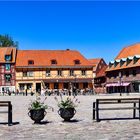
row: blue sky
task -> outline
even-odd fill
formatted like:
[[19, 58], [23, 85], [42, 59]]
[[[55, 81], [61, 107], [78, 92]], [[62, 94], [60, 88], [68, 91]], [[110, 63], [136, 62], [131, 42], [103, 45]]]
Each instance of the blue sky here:
[[107, 63], [115, 58], [119, 51], [124, 47], [140, 42], [140, 1], [134, 1], [136, 2], [128, 1], [92, 1], [43, 1], [41, 2], [37, 1], [9, 2], [0, 2], [0, 34], [8, 34], [13, 37], [13, 39], [19, 42], [19, 49], [67, 49], [67, 48], [71, 49], [78, 50], [87, 58], [94, 58], [103, 57]]

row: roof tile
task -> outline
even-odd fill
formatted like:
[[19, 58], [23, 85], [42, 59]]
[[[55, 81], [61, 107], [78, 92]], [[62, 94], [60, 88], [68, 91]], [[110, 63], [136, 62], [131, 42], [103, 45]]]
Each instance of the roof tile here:
[[51, 60], [53, 60], [53, 59], [57, 61], [57, 66], [74, 66], [75, 64], [74, 65], [74, 60], [80, 60], [80, 64], [77, 65], [86, 66], [92, 66], [90, 62], [82, 55], [77, 51], [73, 50], [18, 50], [17, 53], [17, 57], [16, 66], [28, 66], [28, 60], [34, 60], [34, 66], [51, 66]]

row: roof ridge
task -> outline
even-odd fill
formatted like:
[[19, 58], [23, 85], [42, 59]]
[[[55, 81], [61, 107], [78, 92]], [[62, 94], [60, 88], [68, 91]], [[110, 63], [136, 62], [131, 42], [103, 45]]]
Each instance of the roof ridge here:
[[33, 49], [35, 50], [17, 50], [20, 51], [71, 51], [80, 52], [76, 50], [45, 50], [47, 49], [41, 50], [37, 50]]
[[88, 60], [99, 59], [104, 59], [102, 58], [88, 58]]

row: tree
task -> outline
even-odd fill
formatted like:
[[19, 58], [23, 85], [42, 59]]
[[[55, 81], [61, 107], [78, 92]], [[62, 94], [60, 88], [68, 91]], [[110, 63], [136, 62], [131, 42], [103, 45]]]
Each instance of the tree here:
[[13, 41], [13, 40], [10, 36], [6, 34], [7, 35], [0, 35], [0, 47], [14, 47], [18, 48], [18, 42], [17, 41]]

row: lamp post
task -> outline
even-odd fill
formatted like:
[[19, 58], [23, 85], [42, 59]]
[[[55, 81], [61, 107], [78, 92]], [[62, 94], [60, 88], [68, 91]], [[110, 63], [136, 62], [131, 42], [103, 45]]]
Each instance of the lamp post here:
[[122, 84], [121, 78], [122, 76], [120, 71], [119, 74], [119, 80], [120, 92], [120, 96], [122, 96], [121, 89], [121, 82]]
[[56, 80], [57, 84], [57, 95], [59, 95], [59, 86], [58, 79]]
[[76, 73], [74, 76], [75, 78], [75, 82], [73, 91], [74, 93], [72, 94], [76, 95], [76, 90], [77, 92], [76, 85], [76, 75], [77, 77]]
[[94, 82], [94, 78], [92, 81], [93, 91], [93, 95], [95, 93], [95, 89]]

